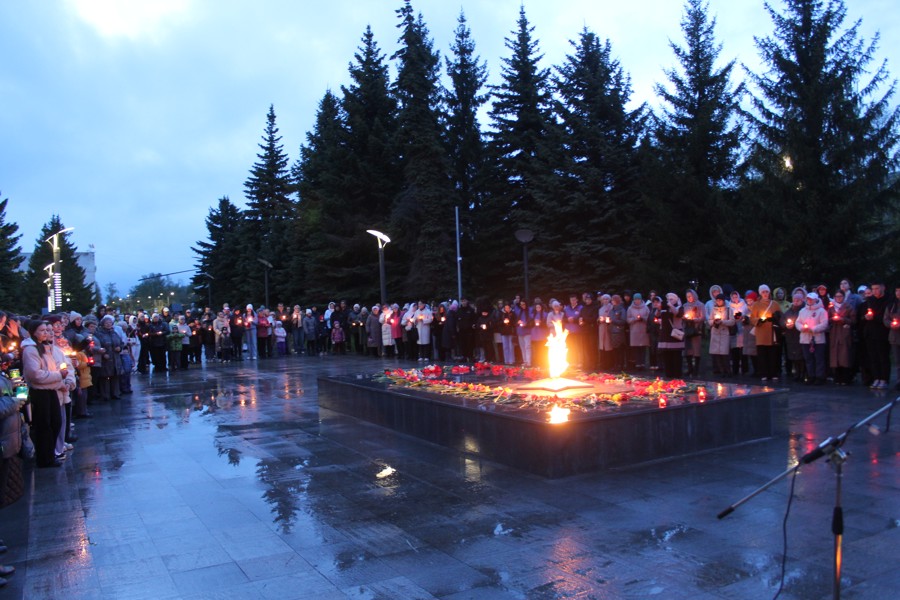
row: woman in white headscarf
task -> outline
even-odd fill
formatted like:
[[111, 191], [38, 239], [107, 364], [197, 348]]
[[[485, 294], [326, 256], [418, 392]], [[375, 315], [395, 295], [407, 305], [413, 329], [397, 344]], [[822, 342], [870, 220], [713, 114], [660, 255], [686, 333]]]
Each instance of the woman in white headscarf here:
[[683, 307], [679, 297], [674, 293], [669, 292], [666, 296], [666, 301], [659, 312], [660, 324], [659, 341], [658, 346], [663, 365], [665, 376], [669, 378], [677, 378], [682, 376], [682, 352], [684, 348]]

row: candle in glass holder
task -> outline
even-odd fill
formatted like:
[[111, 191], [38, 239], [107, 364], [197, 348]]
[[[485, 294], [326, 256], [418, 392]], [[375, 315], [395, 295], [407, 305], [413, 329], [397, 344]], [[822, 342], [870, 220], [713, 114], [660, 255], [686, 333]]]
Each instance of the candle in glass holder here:
[[484, 330], [486, 330], [487, 326], [486, 324], [482, 324], [481, 327]]
[[874, 315], [873, 309], [871, 308], [869, 308], [866, 313], [866, 317], [871, 319]]
[[660, 394], [659, 397], [658, 402], [659, 408], [665, 408], [667, 405], [667, 396], [663, 394]]
[[707, 397], [707, 392], [705, 387], [702, 386], [698, 388], [698, 400], [702, 403], [706, 401]]
[[787, 327], [791, 327], [793, 324], [793, 320], [791, 319], [787, 319], [786, 322]]
[[891, 326], [894, 328], [900, 326], [900, 320], [899, 322], [897, 318], [894, 318], [891, 323]]

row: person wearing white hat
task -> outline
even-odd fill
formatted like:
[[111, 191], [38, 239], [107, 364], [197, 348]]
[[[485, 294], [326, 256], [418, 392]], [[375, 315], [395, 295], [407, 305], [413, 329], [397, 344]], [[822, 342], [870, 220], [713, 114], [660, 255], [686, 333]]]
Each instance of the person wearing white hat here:
[[781, 305], [771, 297], [771, 291], [768, 285], [763, 284], [758, 287], [759, 299], [751, 307], [750, 322], [754, 332], [761, 378], [763, 382], [770, 380], [777, 381], [781, 373], [781, 352], [780, 341], [777, 336], [777, 327], [781, 320], [782, 310]]
[[800, 342], [807, 369], [807, 384], [821, 385], [825, 383], [825, 372], [827, 360], [825, 341], [825, 333], [829, 328], [828, 314], [816, 292], [809, 292], [806, 297], [806, 305], [800, 312], [795, 325], [800, 333]]
[[[257, 313], [255, 312], [252, 304], [247, 304], [243, 316], [243, 323], [245, 328], [244, 333], [244, 343], [247, 348], [249, 361], [258, 359], [257, 336]], [[242, 354], [242, 349], [236, 347], [234, 350], [235, 354]]]

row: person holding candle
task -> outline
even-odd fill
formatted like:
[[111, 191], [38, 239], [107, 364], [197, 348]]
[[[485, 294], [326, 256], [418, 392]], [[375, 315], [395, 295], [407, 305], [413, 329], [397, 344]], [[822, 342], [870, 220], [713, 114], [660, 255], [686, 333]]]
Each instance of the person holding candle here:
[[[684, 309], [679, 297], [674, 293], [666, 293], [666, 303], [661, 308], [659, 315], [660, 320], [659, 351], [663, 363], [664, 373], [667, 378], [676, 378], [682, 376], [682, 352], [684, 348], [683, 321]], [[683, 334], [679, 337], [672, 334], [674, 330], [679, 330]]]
[[734, 317], [735, 325], [730, 331], [731, 336], [730, 343], [731, 350], [730, 354], [732, 375], [737, 376], [741, 374], [745, 374], [747, 370], [747, 360], [743, 353], [744, 339], [744, 320], [749, 312], [749, 308], [738, 290], [732, 290], [728, 304]]
[[599, 365], [601, 370], [607, 370], [612, 369], [613, 363], [613, 352], [614, 348], [610, 328], [610, 312], [612, 308], [611, 297], [609, 294], [602, 294], [599, 299], [598, 318], [598, 337]]
[[660, 296], [654, 295], [651, 299], [648, 307], [647, 330], [649, 341], [649, 369], [655, 371], [659, 369], [659, 354], [658, 349], [660, 326], [660, 314], [662, 303]]
[[[445, 320], [441, 331], [441, 335], [437, 342], [440, 361], [446, 361], [453, 360], [458, 357], [457, 353], [459, 330], [459, 304], [456, 300], [452, 300], [446, 306]], [[529, 341], [529, 358], [530, 356], [530, 339]], [[527, 318], [527, 308], [526, 310], [526, 320]]]
[[760, 377], [760, 372], [755, 332], [750, 321], [750, 315], [755, 304], [758, 300], [759, 296], [756, 291], [746, 290], [744, 298], [748, 310], [742, 316], [742, 339], [743, 343], [742, 352], [742, 374], [748, 374], [752, 377]]
[[707, 321], [710, 331], [709, 353], [712, 358], [714, 374], [724, 376], [730, 375], [729, 359], [731, 347], [730, 342], [730, 328], [734, 326], [734, 316], [730, 308], [727, 304], [725, 295], [721, 293], [715, 298], [715, 303], [708, 317]]
[[[396, 356], [396, 348], [394, 340], [394, 335], [393, 322], [397, 320], [393, 308], [390, 304], [386, 303], [382, 305], [378, 319], [381, 326], [381, 355], [384, 357], [391, 357]], [[332, 322], [337, 323], [337, 321]]]
[[52, 328], [45, 322], [38, 320], [30, 320], [25, 322], [25, 328], [30, 337], [22, 342], [23, 376], [29, 387], [28, 398], [32, 408], [31, 436], [34, 443], [36, 464], [40, 468], [61, 466], [60, 459], [55, 455], [56, 441], [62, 427], [62, 422], [60, 409], [69, 393], [75, 388], [75, 369], [71, 368], [63, 352], [52, 343]]
[[782, 324], [784, 344], [786, 349], [787, 375], [792, 377], [795, 382], [803, 382], [806, 376], [806, 364], [800, 342], [800, 331], [796, 325], [800, 312], [805, 306], [806, 291], [799, 287], [792, 292], [792, 302], [782, 315]]
[[477, 315], [472, 326], [475, 333], [474, 338], [474, 348], [473, 353], [476, 361], [492, 361], [496, 362], [495, 349], [493, 342], [493, 330], [495, 325], [492, 308], [489, 302], [486, 298], [480, 298], [477, 302]]
[[894, 297], [885, 312], [883, 319], [883, 324], [889, 329], [889, 343], [893, 353], [897, 382], [895, 385], [895, 390], [900, 390], [900, 286], [896, 286]]
[[706, 308], [700, 301], [697, 292], [693, 289], [687, 289], [686, 294], [686, 300], [683, 306], [684, 315], [685, 349], [685, 357], [687, 365], [687, 377], [699, 377], [703, 328], [706, 317]]
[[520, 299], [517, 306], [513, 307], [516, 320], [516, 335], [522, 359], [522, 363], [526, 367], [532, 366], [532, 352], [531, 331], [533, 324], [531, 317], [531, 313], [526, 299]]
[[[242, 325], [244, 329], [244, 338], [243, 342], [246, 346], [249, 360], [255, 360], [258, 358], [257, 323], [258, 316], [252, 304], [247, 304], [245, 310], [241, 315]], [[236, 350], [243, 347], [236, 347]]]
[[822, 305], [820, 298], [816, 292], [809, 292], [806, 297], [806, 305], [800, 312], [795, 325], [800, 333], [800, 342], [806, 365], [807, 373], [806, 384], [811, 385], [823, 385], [825, 381], [827, 357], [825, 350], [825, 333], [829, 327], [828, 311]]
[[635, 366], [635, 370], [644, 370], [647, 358], [647, 349], [650, 343], [647, 327], [650, 312], [643, 300], [641, 293], [635, 293], [631, 304], [627, 310], [626, 315], [626, 320], [629, 326], [629, 331], [631, 360]]
[[598, 348], [599, 342], [598, 337], [599, 331], [597, 326], [599, 311], [599, 304], [594, 301], [593, 294], [586, 292], [582, 294], [582, 309], [580, 318], [580, 322], [582, 326], [582, 367], [585, 372], [592, 372], [596, 370], [598, 366]]
[[583, 309], [577, 294], [571, 294], [569, 298], [569, 304], [563, 309], [566, 317], [565, 326], [568, 332], [567, 343], [567, 347], [569, 351], [569, 359], [573, 366], [581, 366], [583, 361], [582, 342], [582, 338], [581, 333], [584, 326], [581, 313]]
[[852, 381], [853, 375], [852, 367], [853, 341], [852, 327], [856, 319], [855, 311], [848, 301], [846, 302], [843, 290], [838, 290], [834, 296], [831, 306], [828, 310], [830, 326], [830, 331], [828, 343], [829, 367], [833, 370], [835, 384], [842, 386], [848, 385]]
[[758, 288], [759, 300], [752, 305], [750, 313], [750, 320], [755, 336], [761, 380], [765, 382], [769, 380], [778, 381], [781, 371], [780, 360], [781, 356], [780, 341], [778, 337], [778, 328], [782, 313], [780, 305], [771, 297], [771, 291], [768, 285], [762, 284]]
[[889, 305], [889, 301], [885, 294], [885, 285], [879, 282], [871, 284], [871, 294], [859, 308], [857, 316], [861, 342], [865, 348], [865, 373], [872, 381], [869, 387], [873, 389], [886, 389], [888, 385], [890, 369], [890, 352], [889, 335], [890, 329], [884, 325], [884, 317]]
[[228, 312], [225, 313], [225, 316], [228, 321], [228, 328], [230, 340], [230, 357], [227, 359], [233, 359], [237, 361], [243, 361], [245, 331], [246, 327], [243, 315], [240, 311], [236, 311], [229, 316]]
[[509, 301], [502, 301], [503, 305], [500, 312], [497, 328], [501, 337], [502, 351], [504, 364], [511, 365], [515, 363], [514, 340], [517, 324], [517, 318]]
[[414, 327], [417, 332], [418, 361], [423, 362], [428, 362], [431, 358], [431, 331], [434, 318], [433, 314], [427, 303], [423, 300], [419, 300], [417, 304], [417, 308], [414, 313], [413, 318]]
[[718, 295], [723, 293], [723, 290], [721, 286], [717, 284], [713, 284], [709, 289], [709, 300], [705, 303], [704, 308], [705, 308], [704, 319], [708, 320], [709, 316], [711, 315], [717, 299]]
[[474, 326], [477, 316], [475, 308], [466, 297], [462, 297], [459, 302], [457, 330], [458, 328], [458, 342], [459, 354], [463, 361], [469, 362], [473, 360], [474, 356], [474, 347], [475, 333]]
[[546, 320], [546, 312], [541, 298], [535, 298], [532, 306], [529, 311], [529, 321], [531, 326], [529, 336], [532, 347], [531, 352], [532, 365], [541, 366], [546, 366], [547, 362], [547, 357], [546, 342], [548, 335], [548, 330]]
[[[365, 327], [367, 350], [370, 356], [377, 357], [382, 354], [381, 346], [382, 344], [382, 324], [380, 319], [381, 307], [377, 304], [373, 305], [367, 318]], [[312, 338], [315, 345], [315, 333]], [[314, 355], [308, 351], [308, 355]]]
[[447, 321], [447, 302], [441, 302], [436, 308], [432, 307], [432, 313], [434, 314], [431, 330], [432, 347], [431, 352], [432, 357], [441, 357], [443, 354], [441, 346], [444, 328]]
[[626, 329], [627, 325], [627, 311], [621, 296], [614, 294], [611, 298], [611, 302], [607, 318], [609, 319], [609, 333], [613, 349], [611, 354], [612, 362], [612, 369], [617, 372], [624, 372], [627, 364], [627, 347], [628, 341]]

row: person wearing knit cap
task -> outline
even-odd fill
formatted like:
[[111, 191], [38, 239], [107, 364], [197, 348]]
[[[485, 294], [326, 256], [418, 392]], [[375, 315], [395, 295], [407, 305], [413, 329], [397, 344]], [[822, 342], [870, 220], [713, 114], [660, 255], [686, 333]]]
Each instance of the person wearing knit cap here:
[[755, 291], [748, 290], [745, 295], [745, 302], [747, 306], [742, 334], [743, 338], [743, 362], [742, 367], [745, 374], [749, 374], [754, 377], [758, 377], [760, 372], [758, 358], [756, 338], [750, 318], [754, 306], [758, 300], [759, 296]]
[[806, 299], [806, 305], [800, 312], [795, 325], [800, 333], [800, 342], [807, 368], [807, 384], [821, 385], [825, 383], [825, 372], [827, 360], [827, 355], [825, 345], [825, 333], [829, 327], [827, 310], [822, 306], [819, 295], [815, 292], [810, 292]]
[[763, 284], [758, 287], [760, 296], [751, 309], [750, 320], [756, 339], [759, 369], [759, 374], [763, 383], [770, 380], [778, 381], [781, 371], [781, 353], [779, 332], [782, 312], [781, 305], [771, 297], [771, 291], [768, 285]]
[[730, 352], [730, 330], [735, 324], [733, 312], [726, 302], [725, 294], [719, 293], [714, 300], [714, 305], [707, 319], [710, 332], [709, 353], [712, 359], [714, 375], [726, 376], [730, 374], [729, 358]]
[[828, 353], [828, 365], [833, 371], [835, 384], [842, 386], [848, 385], [853, 379], [853, 333], [852, 326], [856, 321], [856, 312], [846, 298], [844, 291], [839, 289], [835, 292], [833, 300], [827, 310], [830, 327], [827, 339]]
[[806, 365], [800, 342], [800, 333], [796, 325], [800, 311], [804, 308], [806, 295], [805, 291], [801, 288], [795, 288], [792, 294], [792, 304], [783, 312], [781, 323], [784, 334], [783, 337], [786, 350], [786, 364], [787, 374], [796, 382], [802, 382], [806, 376]]
[[[664, 373], [667, 378], [680, 378], [682, 374], [682, 352], [684, 348], [684, 331], [683, 318], [684, 310], [679, 297], [671, 292], [666, 294], [666, 300], [659, 312], [660, 323], [659, 340], [658, 344], [659, 354], [662, 359]], [[681, 337], [677, 337], [672, 334], [675, 329], [681, 331]]]

